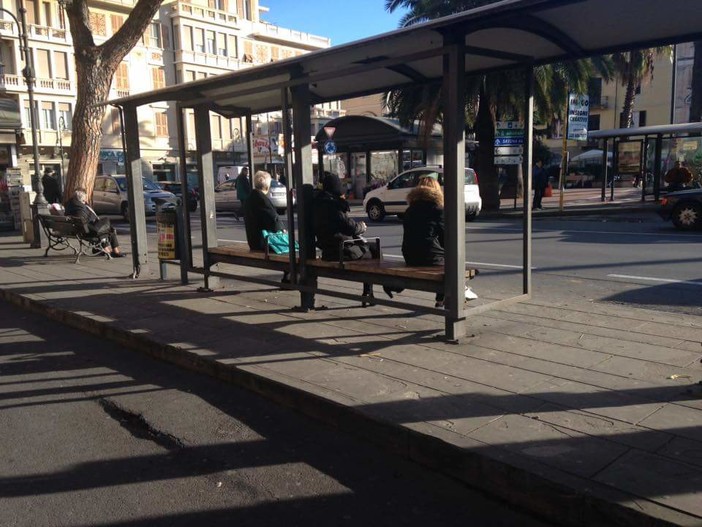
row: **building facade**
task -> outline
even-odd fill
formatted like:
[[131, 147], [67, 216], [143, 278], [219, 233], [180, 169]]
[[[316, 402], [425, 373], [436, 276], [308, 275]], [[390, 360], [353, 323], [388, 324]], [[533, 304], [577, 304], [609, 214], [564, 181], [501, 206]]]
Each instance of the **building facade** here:
[[[328, 38], [276, 26], [264, 21], [268, 10], [256, 0], [165, 0], [140, 41], [121, 63], [114, 76], [109, 97], [113, 99], [287, 58], [331, 46]], [[73, 114], [77, 82], [73, 57], [73, 47], [67, 19], [58, 0], [24, 0], [29, 44], [35, 66], [35, 107], [41, 168], [50, 167], [64, 175], [68, 169]], [[28, 186], [33, 167], [29, 105], [26, 84], [22, 75], [25, 62], [20, 50], [20, 31], [13, 19], [5, 11], [0, 12], [0, 97], [9, 106], [20, 109], [21, 121], [15, 125], [0, 121], [4, 129], [0, 130], [0, 171], [10, 167], [20, 167]], [[147, 176], [157, 179], [177, 179], [178, 169], [175, 109], [166, 102], [139, 109], [142, 152], [149, 165], [144, 167]], [[212, 134], [216, 165], [229, 165], [243, 162], [246, 158], [245, 123], [243, 119], [228, 119], [212, 114]], [[90, 2], [90, 25], [96, 44], [101, 44], [118, 31], [136, 4], [136, 0], [95, 0]], [[120, 173], [125, 171], [118, 110], [108, 107], [105, 112], [99, 173]], [[278, 155], [277, 140], [281, 130], [279, 113], [253, 117], [254, 142], [261, 146], [255, 161], [265, 160], [274, 161]], [[337, 102], [314, 108], [313, 113], [320, 124], [343, 113]], [[186, 148], [194, 154], [195, 144], [193, 115], [186, 115]], [[0, 7], [19, 17], [20, 0], [0, 0]]]

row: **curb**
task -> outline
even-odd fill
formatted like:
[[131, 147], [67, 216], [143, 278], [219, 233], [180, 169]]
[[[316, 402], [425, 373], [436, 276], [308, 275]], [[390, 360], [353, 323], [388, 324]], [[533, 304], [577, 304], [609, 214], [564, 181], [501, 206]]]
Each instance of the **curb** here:
[[79, 330], [114, 342], [130, 349], [194, 372], [207, 375], [254, 392], [274, 402], [299, 412], [410, 460], [440, 472], [517, 507], [538, 515], [558, 525], [578, 527], [602, 527], [608, 525], [639, 527], [665, 527], [697, 525], [697, 518], [592, 481], [562, 473], [496, 447], [488, 447], [476, 442], [471, 445], [481, 452], [466, 449], [409, 427], [390, 423], [293, 386], [228, 365], [194, 355], [178, 347], [158, 342], [92, 317], [54, 307], [47, 301], [34, 300], [0, 287], [0, 298], [19, 307]]

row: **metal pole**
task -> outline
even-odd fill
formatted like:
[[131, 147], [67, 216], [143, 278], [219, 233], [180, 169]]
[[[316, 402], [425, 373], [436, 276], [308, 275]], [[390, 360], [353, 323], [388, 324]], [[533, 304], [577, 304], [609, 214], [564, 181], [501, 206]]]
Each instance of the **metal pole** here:
[[525, 77], [524, 136], [526, 149], [523, 163], [525, 186], [525, 194], [523, 202], [523, 293], [530, 296], [532, 292], [532, 213], [530, 204], [532, 187], [533, 135], [534, 83], [534, 68], [531, 64], [525, 71]]
[[63, 192], [65, 187], [64, 182], [65, 175], [64, 168], [64, 153], [62, 141], [62, 135], [65, 128], [65, 122], [64, 118], [60, 115], [58, 122], [58, 139], [60, 154], [60, 173], [58, 178], [59, 190], [62, 201], [64, 197]]

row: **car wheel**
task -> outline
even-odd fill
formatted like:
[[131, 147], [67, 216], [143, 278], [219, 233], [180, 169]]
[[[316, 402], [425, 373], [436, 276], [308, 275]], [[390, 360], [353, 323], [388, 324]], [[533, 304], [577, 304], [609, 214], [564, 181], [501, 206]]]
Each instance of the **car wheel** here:
[[672, 214], [672, 222], [678, 229], [685, 230], [689, 230], [702, 227], [702, 206], [695, 203], [682, 203], [675, 208]]
[[121, 209], [121, 213], [124, 220], [128, 222], [130, 221], [129, 213], [129, 209], [128, 202], [127, 204], [126, 202], [122, 204]]
[[470, 213], [466, 213], [465, 218], [466, 221], [470, 222], [474, 221], [477, 217], [477, 212], [468, 212]]
[[384, 208], [383, 204], [377, 200], [373, 200], [368, 204], [367, 209], [367, 213], [370, 220], [379, 222], [383, 220], [386, 214]]

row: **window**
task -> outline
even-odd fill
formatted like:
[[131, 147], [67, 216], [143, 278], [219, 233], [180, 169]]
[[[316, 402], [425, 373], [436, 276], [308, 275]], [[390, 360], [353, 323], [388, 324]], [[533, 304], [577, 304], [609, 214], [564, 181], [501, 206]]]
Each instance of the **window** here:
[[194, 42], [194, 51], [198, 52], [203, 53], [205, 52], [204, 37], [204, 30], [200, 28], [194, 28], [193, 32]]
[[182, 31], [182, 50], [192, 51], [194, 50], [193, 43], [193, 28], [189, 26], [183, 26]]
[[153, 89], [159, 89], [165, 87], [165, 73], [163, 68], [157, 67], [152, 68], [152, 73]]
[[244, 18], [247, 20], [253, 20], [251, 11], [251, 7], [250, 0], [243, 0]]
[[68, 69], [67, 54], [64, 52], [54, 51], [54, 68], [53, 77], [57, 79], [61, 79], [66, 80], [69, 78], [68, 73]]
[[588, 131], [591, 131], [600, 130], [600, 117], [599, 113], [594, 115], [589, 115], [588, 120]]
[[41, 128], [46, 129], [56, 129], [54, 106], [52, 102], [40, 102], [41, 116]]
[[35, 49], [36, 56], [36, 74], [37, 78], [51, 79], [52, 77], [50, 66], [49, 51], [42, 49]]
[[24, 114], [25, 122], [23, 123], [26, 128], [30, 128], [32, 120], [30, 108], [29, 103], [28, 101], [24, 101]]
[[168, 136], [168, 128], [167, 117], [165, 112], [155, 112], [155, 135], [159, 137], [164, 137]]
[[26, 12], [26, 23], [36, 25], [39, 23], [37, 15], [37, 4], [36, 0], [25, 0], [24, 5]]
[[71, 104], [67, 103], [59, 102], [58, 105], [59, 122], [59, 126], [63, 126], [64, 129], [68, 130], [72, 130], [72, 111]]
[[216, 54], [216, 49], [215, 32], [213, 31], [208, 31], [210, 30], [206, 31], [206, 43], [207, 53], [212, 54]]
[[48, 27], [49, 27], [53, 26], [52, 21], [52, 16], [51, 7], [50, 3], [45, 1], [42, 5], [43, 10], [44, 14], [44, 25]]
[[221, 56], [228, 56], [227, 51], [226, 38], [226, 34], [222, 33], [217, 33], [217, 54]]
[[115, 108], [111, 108], [109, 118], [109, 133], [113, 135], [118, 135], [121, 133], [121, 129], [120, 114], [119, 109]]
[[150, 24], [149, 35], [150, 39], [149, 42], [150, 46], [155, 47], [162, 48], [161, 33], [161, 24], [154, 22]]
[[121, 90], [129, 90], [128, 68], [126, 63], [122, 62], [118, 67], [115, 73], [115, 83], [116, 89]]
[[112, 34], [116, 33], [122, 26], [124, 22], [124, 17], [121, 15], [112, 14], [110, 17], [111, 22]]
[[647, 116], [647, 112], [645, 111], [639, 111], [635, 113], [639, 114], [638, 115], [638, 125], [636, 126], [646, 126]]
[[601, 104], [602, 96], [602, 78], [591, 78], [588, 83], [588, 92], [590, 100], [590, 106], [598, 106]]
[[104, 191], [107, 192], [117, 193], [118, 191], [117, 183], [112, 179], [110, 178], [105, 178]]

